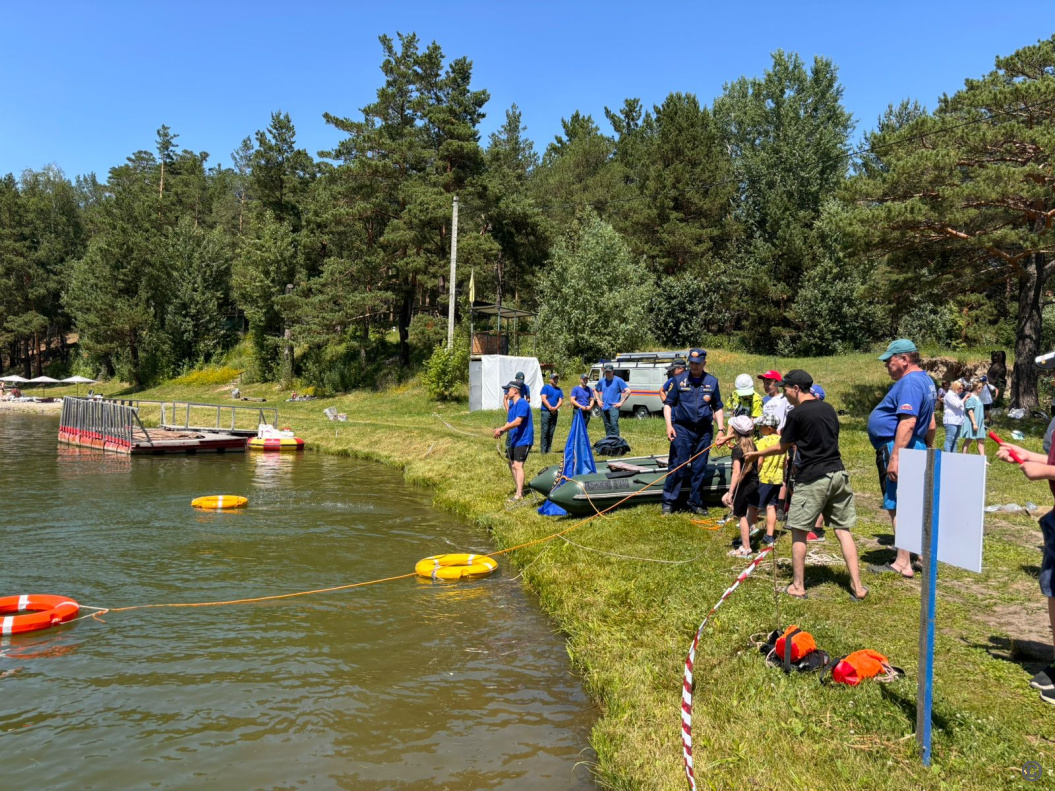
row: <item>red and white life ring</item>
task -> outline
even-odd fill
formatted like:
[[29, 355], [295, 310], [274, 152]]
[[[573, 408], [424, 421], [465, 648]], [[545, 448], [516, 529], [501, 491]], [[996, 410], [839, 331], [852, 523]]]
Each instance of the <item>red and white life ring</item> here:
[[79, 605], [73, 600], [63, 596], [28, 594], [0, 598], [0, 635], [4, 636], [44, 629], [73, 619], [79, 613]]

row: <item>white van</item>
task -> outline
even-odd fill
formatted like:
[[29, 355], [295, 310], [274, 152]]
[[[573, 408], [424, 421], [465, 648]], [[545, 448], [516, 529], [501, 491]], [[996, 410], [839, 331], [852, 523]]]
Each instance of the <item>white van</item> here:
[[[620, 410], [621, 415], [631, 413], [636, 417], [643, 419], [656, 414], [662, 415], [663, 405], [660, 389], [668, 378], [666, 371], [675, 357], [686, 358], [688, 352], [658, 352], [619, 354], [611, 363], [614, 367], [614, 373], [627, 383], [630, 393]], [[589, 387], [593, 390], [602, 376], [604, 362], [600, 362], [591, 367]]]

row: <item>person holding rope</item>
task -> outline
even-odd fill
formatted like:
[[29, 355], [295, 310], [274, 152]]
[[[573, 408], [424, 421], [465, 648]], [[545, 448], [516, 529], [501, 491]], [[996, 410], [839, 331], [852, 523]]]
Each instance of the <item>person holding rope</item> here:
[[511, 500], [518, 501], [523, 499], [524, 478], [524, 465], [533, 444], [534, 433], [531, 409], [528, 399], [521, 397], [521, 384], [514, 380], [503, 387], [509, 404], [506, 424], [494, 430], [493, 435], [496, 440], [504, 433], [509, 432], [507, 456], [510, 470], [515, 484], [515, 493]]
[[[668, 468], [674, 471], [665, 478], [662, 507], [662, 515], [671, 515], [679, 501], [684, 480], [691, 476], [688, 504], [690, 512], [700, 515], [709, 514], [702, 497], [710, 446], [714, 440], [713, 421], [717, 421], [719, 442], [724, 439], [724, 407], [717, 378], [705, 371], [706, 350], [697, 348], [691, 350], [688, 357], [688, 371], [677, 376], [664, 404], [664, 414], [671, 450], [668, 460]], [[691, 465], [680, 466], [689, 460], [693, 459]]]
[[787, 524], [792, 533], [792, 559], [793, 581], [784, 591], [791, 597], [807, 599], [804, 577], [808, 534], [814, 527], [819, 516], [823, 515], [835, 531], [850, 576], [852, 601], [862, 601], [869, 593], [861, 584], [857, 548], [850, 530], [856, 525], [856, 511], [848, 474], [843, 464], [839, 448], [839, 421], [835, 408], [811, 394], [813, 379], [806, 371], [796, 369], [788, 372], [779, 382], [785, 396], [794, 409], [788, 412], [779, 442], [759, 451], [745, 453], [745, 464], [759, 459], [787, 453], [794, 446], [798, 451], [798, 464], [795, 487], [792, 492]]
[[[1045, 454], [1033, 452], [1006, 442], [999, 445], [997, 457], [1001, 461], [1018, 464], [1025, 477], [1031, 481], [1046, 480], [1055, 498], [1055, 450], [1049, 448]], [[1046, 598], [1050, 625], [1055, 643], [1055, 510], [1049, 512], [1039, 520], [1043, 540], [1042, 557], [1039, 578], [1040, 591]], [[1031, 679], [1030, 686], [1039, 690], [1041, 700], [1055, 705], [1055, 660]]]

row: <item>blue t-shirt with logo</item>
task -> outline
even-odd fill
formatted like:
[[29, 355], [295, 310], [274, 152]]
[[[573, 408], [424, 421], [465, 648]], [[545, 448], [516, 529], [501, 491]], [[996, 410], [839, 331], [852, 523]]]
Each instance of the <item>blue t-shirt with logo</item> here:
[[627, 390], [627, 384], [618, 376], [613, 376], [611, 382], [608, 381], [603, 375], [594, 389], [602, 396], [602, 409], [607, 409], [613, 406], [621, 400], [620, 395]]
[[525, 446], [531, 446], [533, 442], [533, 425], [530, 404], [525, 398], [520, 398], [514, 403], [510, 401], [507, 417], [507, 422], [511, 422], [520, 417], [522, 422], [517, 426], [509, 430], [510, 447]]
[[571, 398], [578, 404], [583, 407], [585, 407], [590, 403], [592, 396], [588, 388], [583, 387], [580, 385], [572, 389]]
[[[558, 387], [546, 383], [542, 388], [540, 392], [541, 396], [547, 399], [551, 407], [556, 407], [557, 403], [563, 398], [563, 391]], [[544, 404], [541, 409], [545, 409]]]
[[868, 435], [873, 447], [878, 448], [894, 439], [900, 416], [914, 416], [916, 420], [913, 435], [917, 440], [924, 441], [934, 414], [937, 391], [934, 383], [925, 371], [912, 371], [894, 383], [884, 398], [873, 410], [869, 416], [867, 426]]

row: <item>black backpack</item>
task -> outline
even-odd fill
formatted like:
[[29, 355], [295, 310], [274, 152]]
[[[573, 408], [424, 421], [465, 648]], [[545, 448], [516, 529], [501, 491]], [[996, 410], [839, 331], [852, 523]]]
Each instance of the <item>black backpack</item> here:
[[607, 436], [597, 441], [593, 446], [594, 454], [604, 456], [622, 456], [630, 453], [631, 448], [627, 442], [620, 437]]

